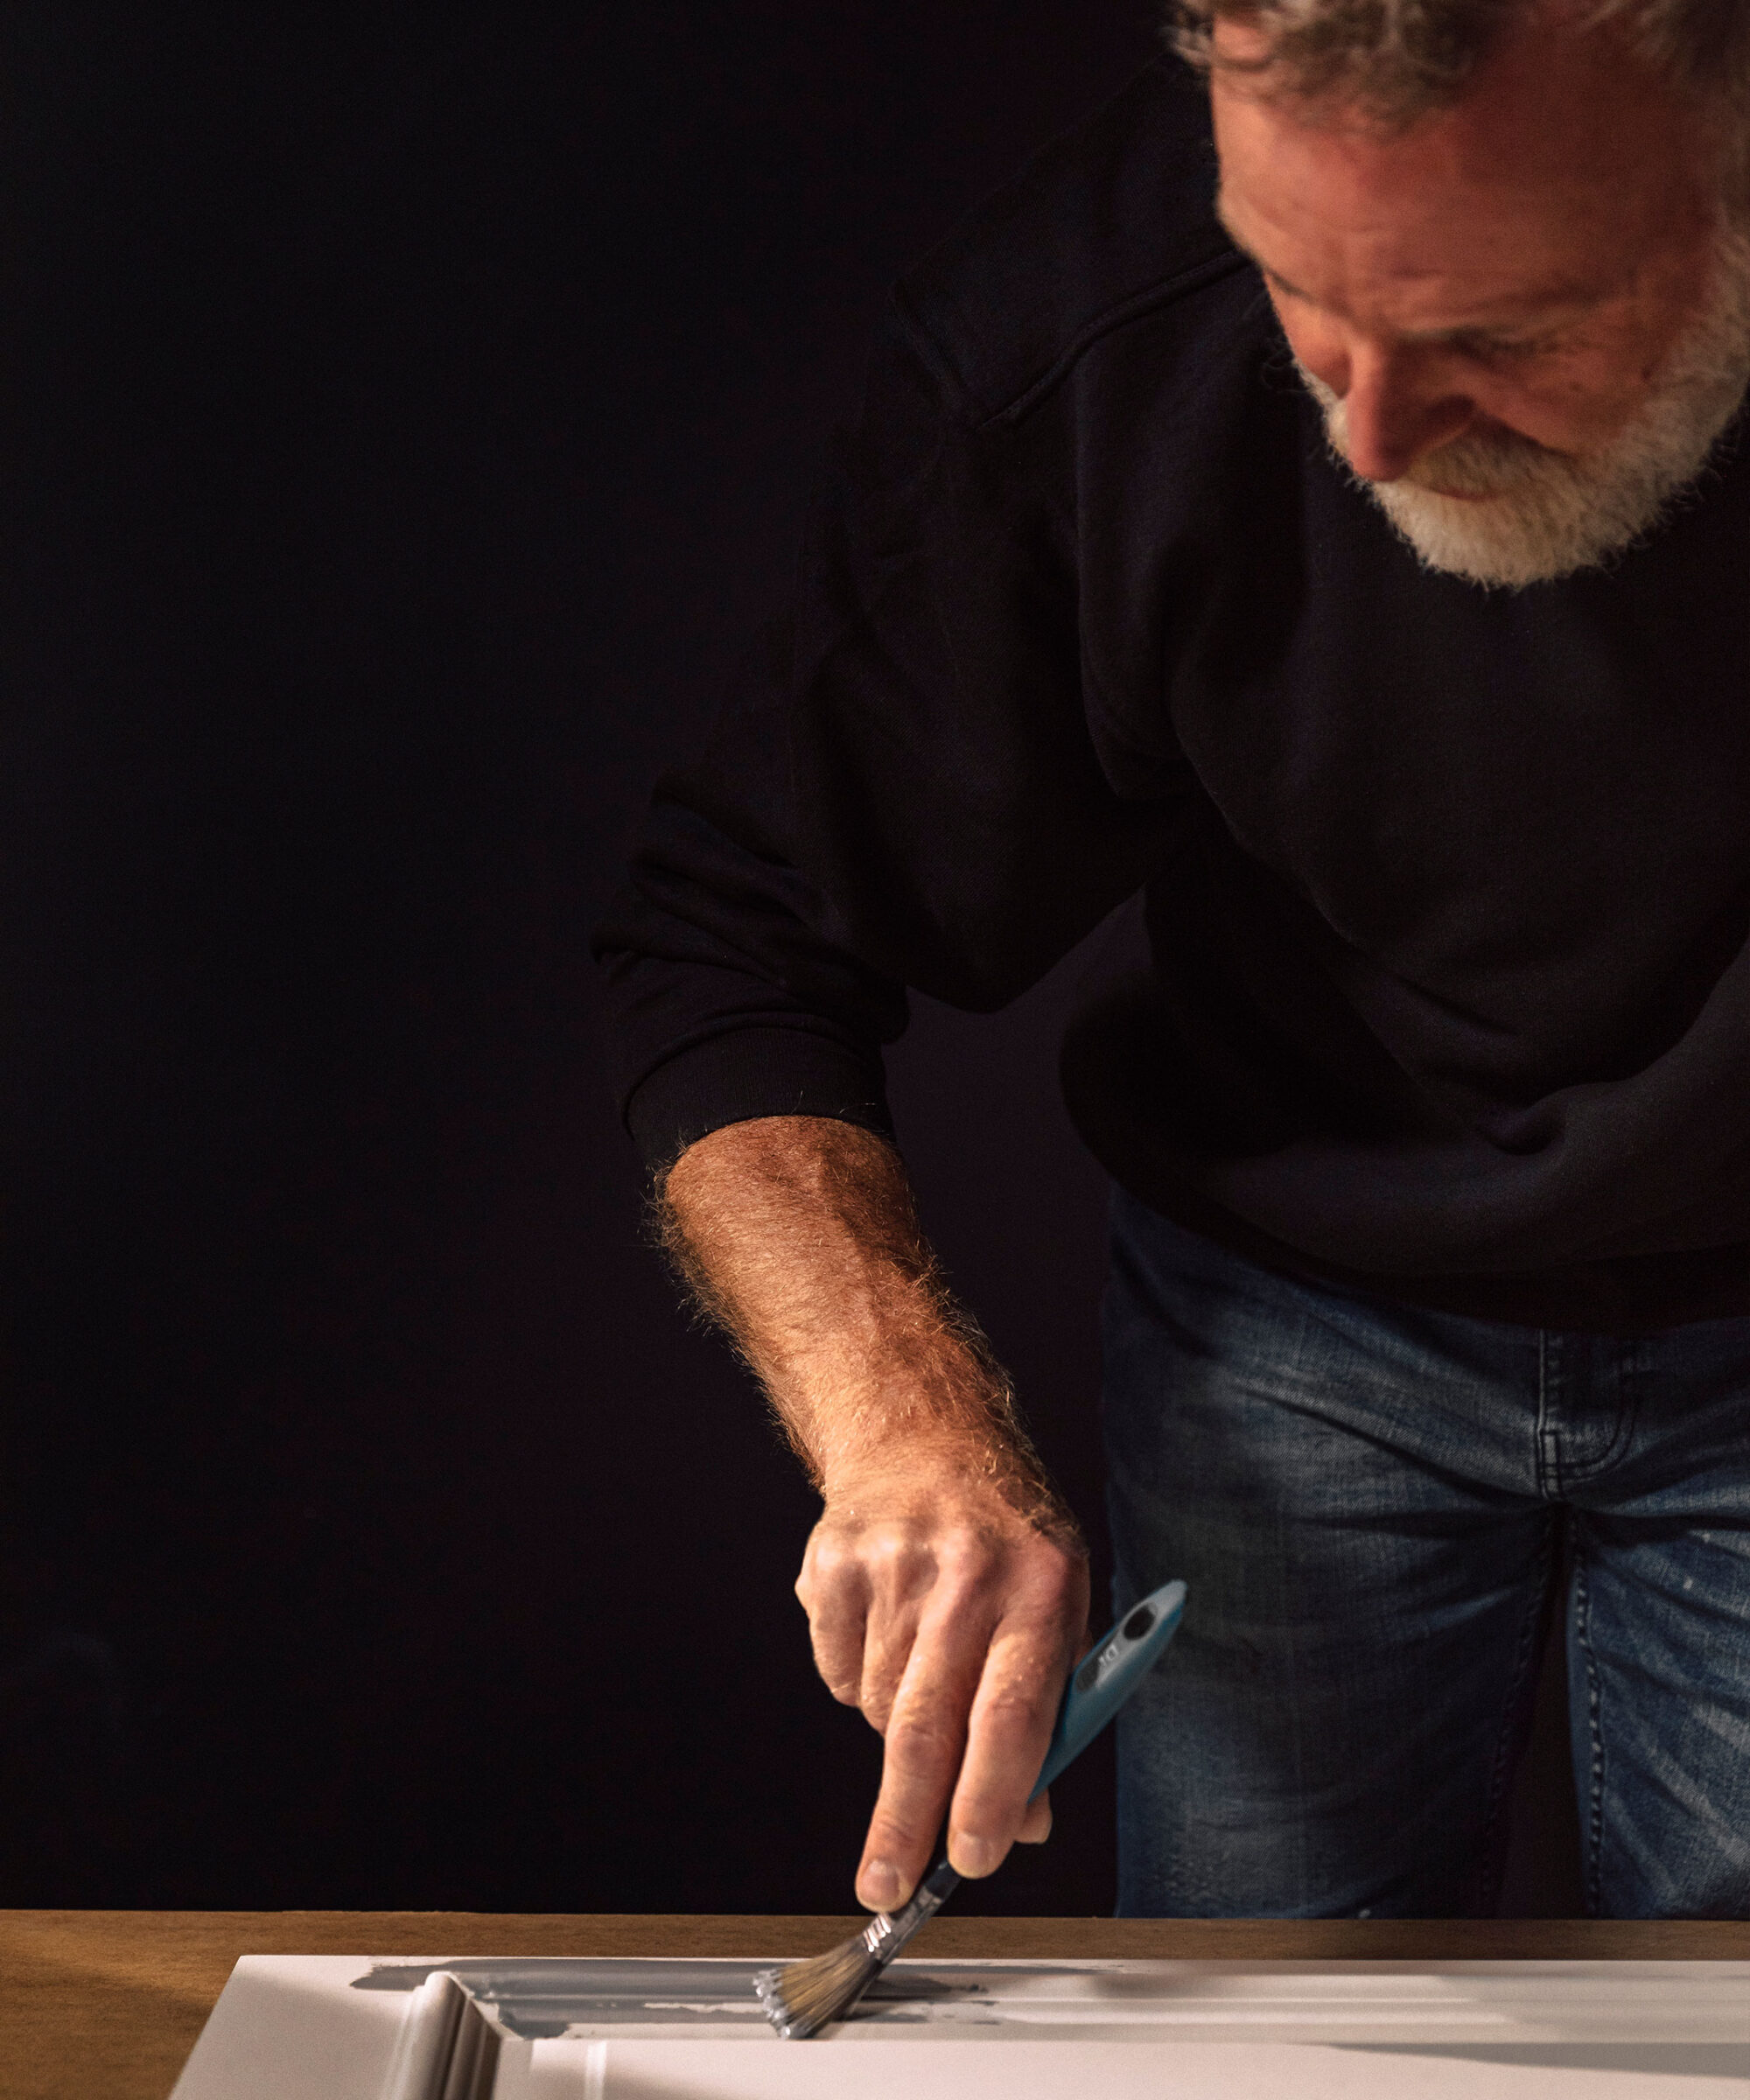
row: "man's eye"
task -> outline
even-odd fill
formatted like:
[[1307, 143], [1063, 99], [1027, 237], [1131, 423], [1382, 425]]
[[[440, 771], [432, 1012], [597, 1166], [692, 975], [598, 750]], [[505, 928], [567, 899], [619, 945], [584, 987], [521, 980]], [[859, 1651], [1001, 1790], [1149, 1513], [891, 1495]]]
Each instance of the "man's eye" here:
[[1460, 339], [1457, 346], [1466, 354], [1487, 360], [1504, 362], [1521, 360], [1546, 350], [1550, 346], [1550, 339], [1544, 337], [1508, 338], [1480, 336]]

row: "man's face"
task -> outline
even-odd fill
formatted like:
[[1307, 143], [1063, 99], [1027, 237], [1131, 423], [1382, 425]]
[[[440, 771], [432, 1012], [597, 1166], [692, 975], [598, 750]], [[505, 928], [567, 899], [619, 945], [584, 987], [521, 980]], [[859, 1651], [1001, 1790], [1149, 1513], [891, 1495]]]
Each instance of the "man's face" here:
[[[1632, 541], [1698, 468], [1750, 378], [1750, 301], [1743, 264], [1723, 263], [1717, 147], [1693, 108], [1665, 92], [1608, 33], [1567, 34], [1546, 25], [1517, 32], [1486, 62], [1461, 102], [1392, 136], [1340, 109], [1269, 101], [1246, 77], [1215, 73], [1213, 92], [1223, 223], [1262, 269], [1278, 318], [1341, 452], [1426, 560], [1485, 581], [1522, 583], [1581, 566]], [[1217, 48], [1249, 56], [1250, 33], [1223, 24]]]

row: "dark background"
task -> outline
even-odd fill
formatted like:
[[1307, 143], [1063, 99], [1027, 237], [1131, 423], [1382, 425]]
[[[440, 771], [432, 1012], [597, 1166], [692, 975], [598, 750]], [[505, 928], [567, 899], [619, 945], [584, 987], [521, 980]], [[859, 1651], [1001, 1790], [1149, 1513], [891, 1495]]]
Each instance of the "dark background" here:
[[[609, 1102], [584, 940], [650, 778], [696, 737], [750, 630], [783, 596], [812, 458], [847, 409], [886, 281], [1036, 144], [1094, 106], [1152, 52], [1152, 0], [637, 0], [637, 5], [161, 5], [21, 0], [0, 14], [0, 993], [4, 1317], [0, 1407], [0, 1904], [844, 1911], [877, 1763], [874, 1740], [815, 1684], [792, 1582], [813, 1504], [742, 1376], [682, 1318], [640, 1236], [640, 1179]], [[1058, 1111], [1052, 1067], [1073, 959], [1015, 1012], [978, 1023], [926, 1006], [893, 1060], [896, 1108], [934, 1234], [1008, 1361], [1072, 1502], [1097, 1522], [1095, 1333], [1103, 1189]], [[1095, 1754], [1060, 1790], [1057, 1838], [957, 1900], [964, 1910], [1096, 1911], [1111, 1904], [1110, 1764]], [[1521, 1904], [1566, 1907], [1559, 1817], [1516, 1871]]]

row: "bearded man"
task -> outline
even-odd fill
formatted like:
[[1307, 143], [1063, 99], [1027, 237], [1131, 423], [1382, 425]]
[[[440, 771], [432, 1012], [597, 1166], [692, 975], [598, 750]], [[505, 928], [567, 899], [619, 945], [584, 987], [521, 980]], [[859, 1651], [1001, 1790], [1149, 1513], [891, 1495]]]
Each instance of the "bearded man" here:
[[674, 1250], [767, 1390], [824, 1502], [799, 1584], [823, 1679], [886, 1734], [885, 1771], [857, 1886], [884, 1910], [909, 1894], [946, 1813], [952, 1863], [976, 1876], [1048, 1821], [1026, 1798], [1088, 1610], [1081, 1540], [1029, 1448], [1010, 1389], [922, 1242], [882, 1100], [879, 1050], [902, 1027], [907, 984], [974, 1010], [1012, 999], [1124, 900], [1140, 895], [1151, 961], [1096, 987], [1064, 1049], [1070, 1110], [1116, 1185], [1103, 1410], [1119, 1603], [1181, 1575], [1193, 1600], [1177, 1647], [1120, 1726], [1120, 1909], [1191, 1916], [1486, 1914], [1497, 1901], [1505, 1801], [1561, 1566], [1588, 1905], [1611, 1915], [1750, 1915], [1750, 455], [1734, 424], [1750, 373], [1750, 0], [1182, 0], [1171, 56], [990, 202], [898, 287], [858, 422], [837, 448], [811, 520], [794, 613], [768, 634], [704, 759], [661, 788], [603, 948], [619, 999], [629, 1122], [662, 1180]]

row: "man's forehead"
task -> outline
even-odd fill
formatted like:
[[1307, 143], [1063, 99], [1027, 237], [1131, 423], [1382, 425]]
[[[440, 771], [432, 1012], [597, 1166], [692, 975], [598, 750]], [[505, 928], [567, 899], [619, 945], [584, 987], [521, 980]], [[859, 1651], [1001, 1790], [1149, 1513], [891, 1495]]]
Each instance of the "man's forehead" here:
[[1619, 244], [1601, 243], [1595, 254], [1508, 252], [1463, 214], [1446, 223], [1411, 216], [1387, 228], [1322, 218], [1313, 200], [1306, 210], [1278, 218], [1225, 178], [1217, 202], [1218, 215], [1231, 237], [1280, 291], [1351, 318], [1364, 318], [1350, 307], [1364, 286], [1370, 306], [1386, 299], [1397, 309], [1403, 333], [1439, 335], [1466, 328], [1500, 327], [1589, 309], [1610, 297], [1634, 275], [1633, 262]]

